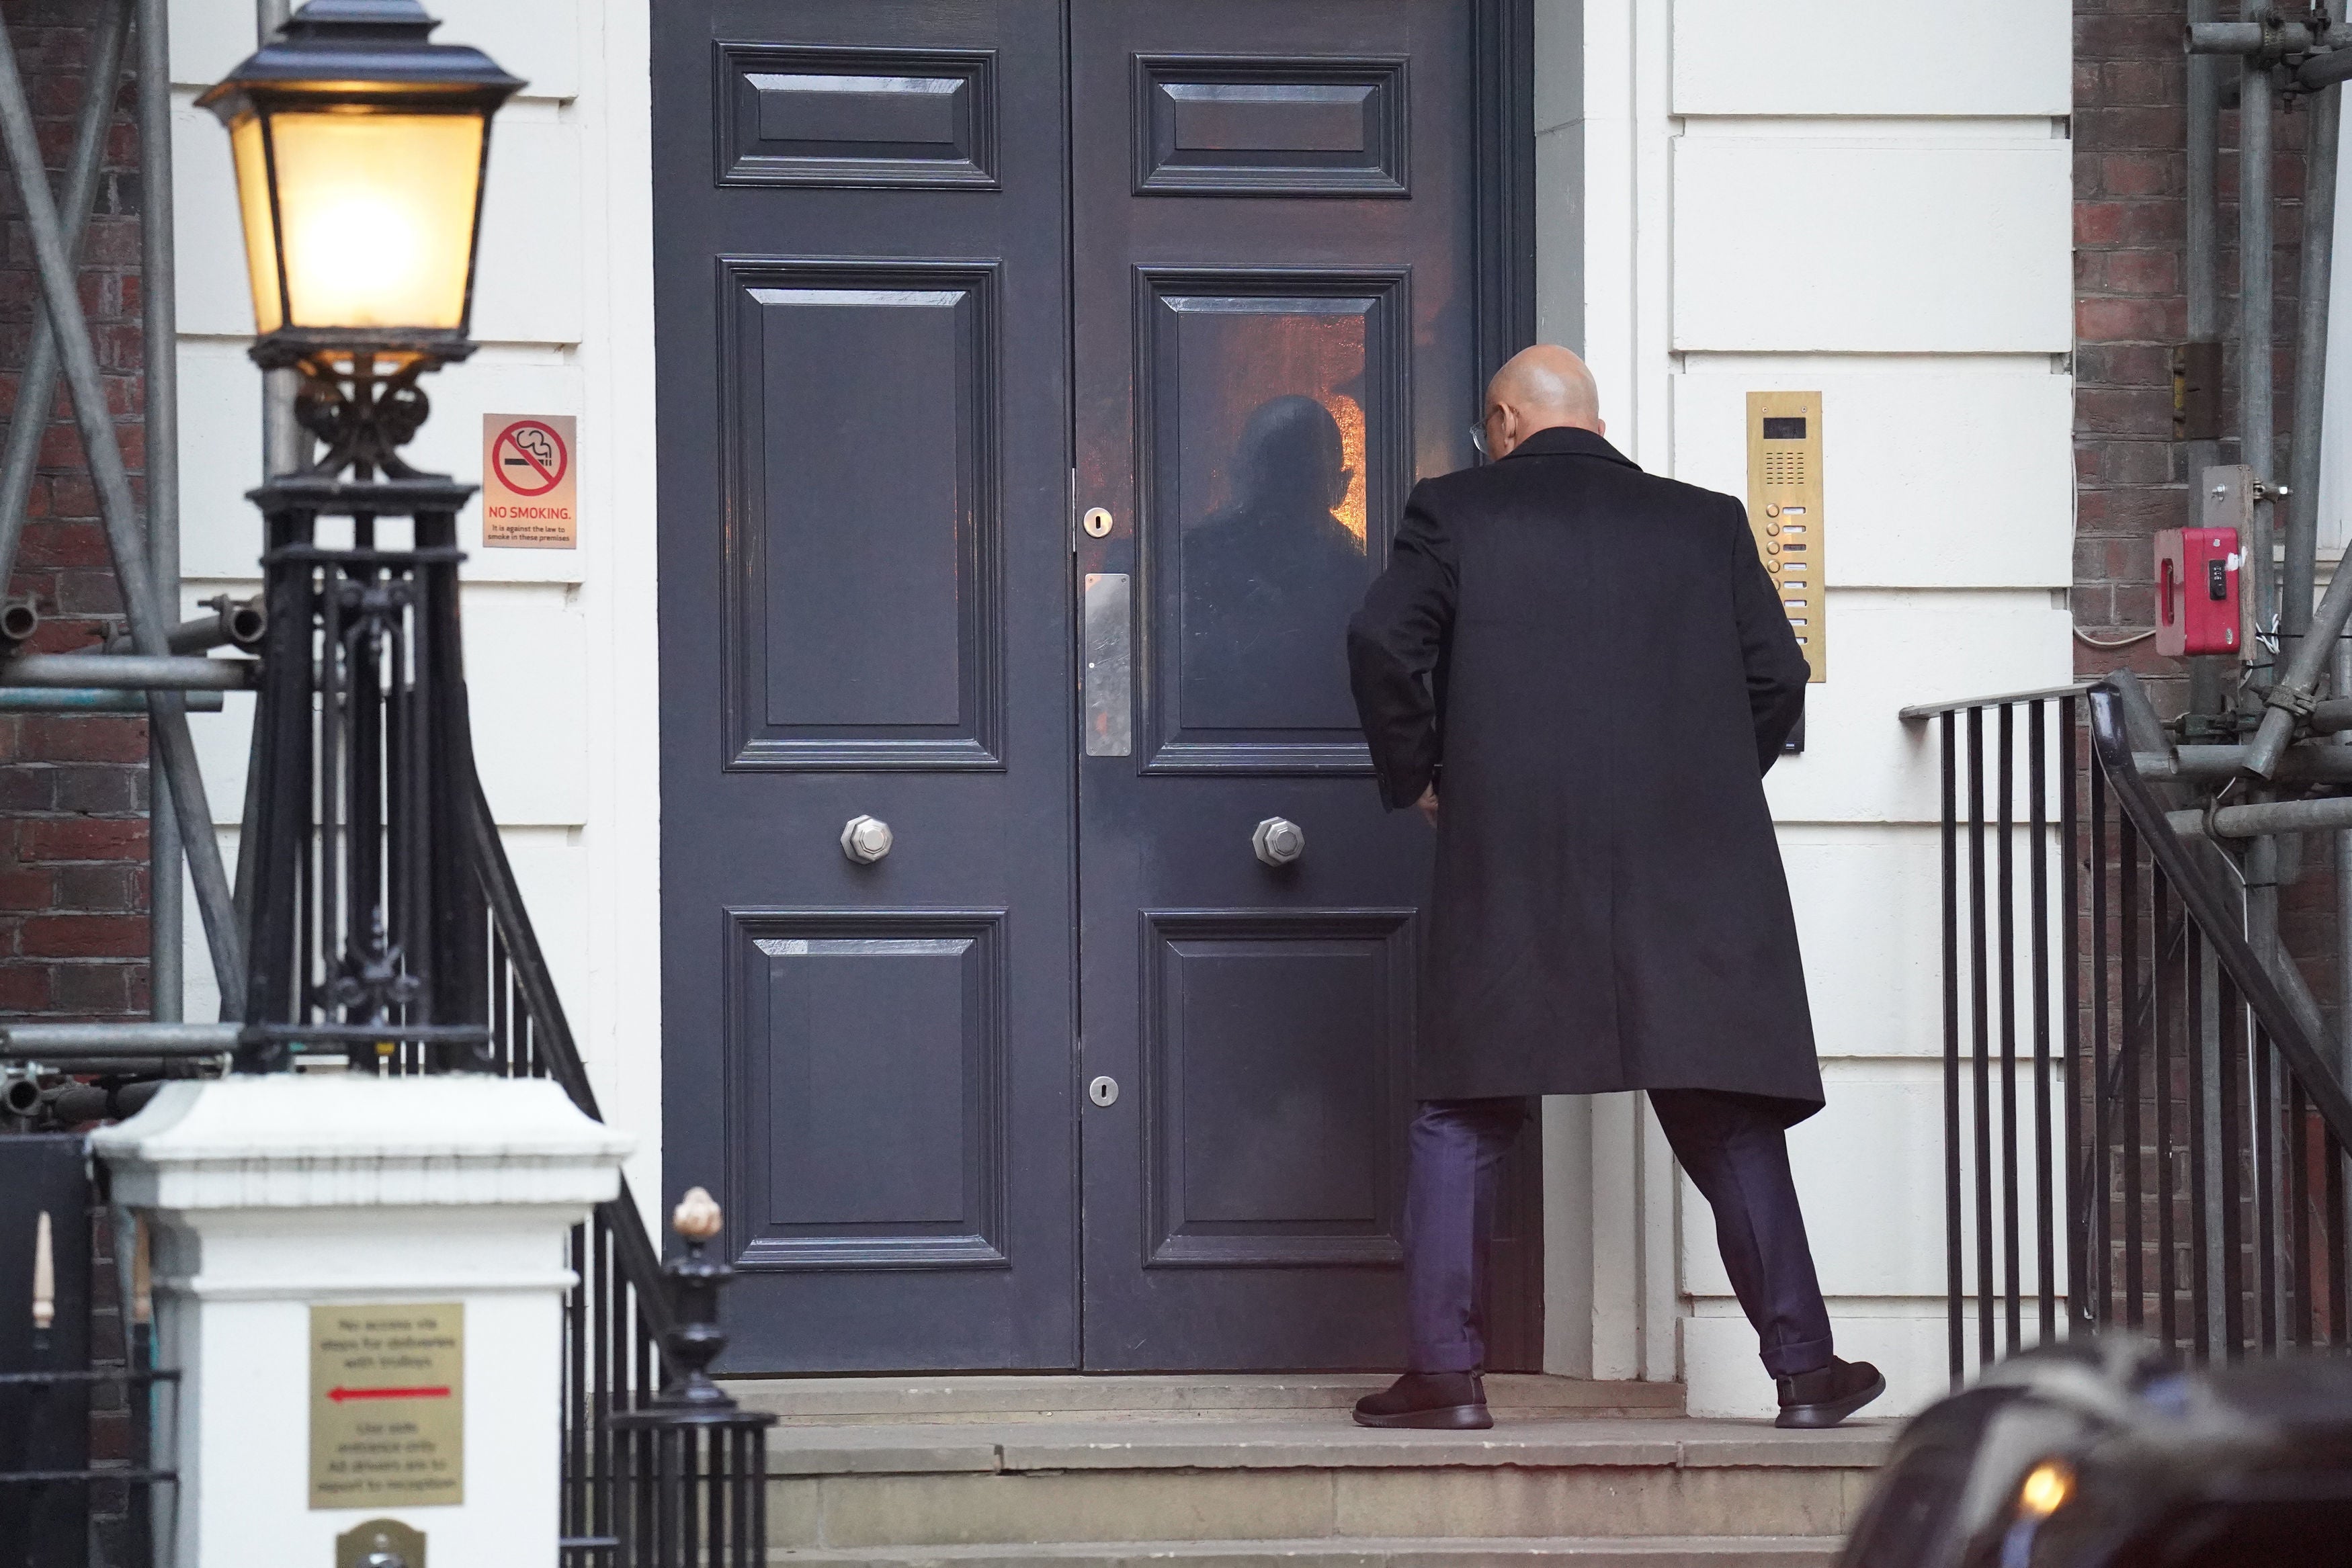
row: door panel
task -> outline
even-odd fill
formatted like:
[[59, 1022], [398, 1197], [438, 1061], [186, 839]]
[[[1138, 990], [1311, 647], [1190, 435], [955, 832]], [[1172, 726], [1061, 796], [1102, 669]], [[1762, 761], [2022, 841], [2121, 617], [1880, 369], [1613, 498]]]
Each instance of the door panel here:
[[[1181, 5], [1088, 0], [1071, 19], [1076, 505], [1112, 512], [1109, 532], [1079, 540], [1080, 571], [1099, 581], [1132, 578], [1134, 747], [1092, 746], [1079, 763], [1084, 1070], [1124, 1086], [1112, 1103], [1083, 1106], [1085, 1363], [1091, 1369], [1395, 1365], [1403, 1353], [1400, 1228], [1418, 924], [1431, 849], [1425, 823], [1381, 810], [1348, 691], [1343, 628], [1380, 563], [1412, 476], [1459, 465], [1477, 397], [1472, 110], [1475, 7], [1430, 0], [1200, 0]], [[1260, 862], [1252, 830], [1276, 815], [1305, 829], [1304, 858], [1279, 867]], [[1497, 1312], [1496, 1365], [1526, 1364], [1536, 1347], [1517, 1303]], [[1508, 1243], [1500, 1294], [1525, 1291], [1531, 1249]]]
[[796, 47], [721, 42], [719, 51], [718, 166], [720, 184], [831, 187], [1000, 188], [996, 155], [997, 110], [994, 50]]
[[734, 968], [742, 1093], [730, 1134], [745, 1156], [739, 1264], [757, 1269], [1006, 1265], [1003, 916], [995, 913], [740, 917]]
[[740, 558], [729, 565], [733, 768], [995, 767], [1003, 699], [1000, 582], [1002, 521], [994, 476], [994, 413], [1000, 402], [996, 267], [896, 262], [815, 267], [730, 258], [721, 265], [733, 318], [720, 345], [726, 361], [723, 453], [734, 465], [730, 511], [743, 520]]
[[1138, 55], [1134, 56], [1136, 188], [1139, 193], [1320, 194], [1354, 196], [1404, 194], [1407, 160], [1404, 60]]
[[[947, 6], [911, 0], [712, 0], [655, 29], [656, 235], [660, 352], [665, 1188], [705, 1184], [721, 1197], [736, 1268], [728, 1364], [740, 1370], [1055, 1367], [1076, 1364], [1070, 643], [1064, 39], [1058, 0]], [[838, 841], [845, 821], [866, 813], [890, 823], [896, 844], [878, 863], [853, 864]]]
[[1273, 911], [1153, 915], [1149, 920], [1146, 1019], [1139, 1087], [1150, 1123], [1146, 1132], [1149, 1266], [1256, 1268], [1398, 1262], [1391, 1199], [1398, 1180], [1391, 1121], [1399, 1087], [1390, 1077], [1411, 1030], [1412, 911], [1347, 914]]
[[1362, 775], [1365, 756], [1349, 692], [1343, 648], [1346, 622], [1362, 598], [1402, 496], [1403, 391], [1410, 319], [1407, 274], [1345, 275], [1300, 267], [1244, 271], [1139, 274], [1148, 336], [1138, 374], [1139, 474], [1150, 491], [1137, 517], [1148, 530], [1154, 628], [1150, 706], [1157, 742], [1146, 771], [1318, 770]]

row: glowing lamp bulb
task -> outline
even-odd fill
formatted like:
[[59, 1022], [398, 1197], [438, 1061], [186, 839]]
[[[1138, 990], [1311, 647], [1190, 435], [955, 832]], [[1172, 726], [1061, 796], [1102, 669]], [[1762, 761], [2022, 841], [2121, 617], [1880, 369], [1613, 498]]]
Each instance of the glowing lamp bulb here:
[[313, 0], [293, 15], [274, 37], [200, 99], [228, 128], [253, 294], [257, 357], [275, 364], [340, 349], [446, 356], [466, 342], [490, 116], [520, 83], [474, 48], [428, 42], [436, 25], [414, 0]]
[[2063, 1505], [2072, 1491], [2073, 1477], [2070, 1469], [2057, 1460], [2045, 1460], [2034, 1468], [2025, 1478], [2019, 1490], [2019, 1506], [2021, 1513], [2033, 1518], [2047, 1518]]

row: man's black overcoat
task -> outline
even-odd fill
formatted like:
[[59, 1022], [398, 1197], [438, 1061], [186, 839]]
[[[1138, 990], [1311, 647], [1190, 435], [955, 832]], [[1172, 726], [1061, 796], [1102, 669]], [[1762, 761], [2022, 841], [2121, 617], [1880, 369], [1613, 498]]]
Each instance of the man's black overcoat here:
[[1535, 433], [1503, 460], [1420, 483], [1412, 492], [1387, 567], [1349, 628], [1353, 687], [1387, 804], [1407, 809], [1433, 780], [1442, 800], [1414, 1090], [1423, 1099], [1698, 1087], [1776, 1097], [1790, 1123], [1819, 1109], [1822, 1098], [1792, 912], [1761, 780], [1801, 712], [1807, 668], [1736, 499], [1643, 473], [1596, 434], [1558, 427]]

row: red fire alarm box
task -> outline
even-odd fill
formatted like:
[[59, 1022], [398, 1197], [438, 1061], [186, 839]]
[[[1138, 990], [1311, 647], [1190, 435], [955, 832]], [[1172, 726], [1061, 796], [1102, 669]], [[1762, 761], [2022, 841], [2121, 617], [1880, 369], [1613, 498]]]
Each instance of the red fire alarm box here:
[[2240, 653], [2240, 556], [2237, 529], [2194, 528], [2158, 531], [2155, 536], [2157, 590], [2155, 644], [2158, 653], [2169, 656]]

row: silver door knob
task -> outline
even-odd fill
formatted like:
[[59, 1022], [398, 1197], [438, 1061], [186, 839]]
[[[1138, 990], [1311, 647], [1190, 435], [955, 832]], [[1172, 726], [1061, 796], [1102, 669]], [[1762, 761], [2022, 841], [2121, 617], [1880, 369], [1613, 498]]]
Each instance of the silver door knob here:
[[1088, 1094], [1091, 1101], [1099, 1107], [1108, 1107], [1116, 1103], [1119, 1094], [1119, 1087], [1115, 1079], [1108, 1076], [1097, 1076], [1092, 1080], [1088, 1086]]
[[1266, 865], [1280, 867], [1296, 862], [1303, 856], [1307, 841], [1302, 828], [1286, 819], [1274, 817], [1263, 821], [1253, 832], [1252, 844], [1256, 857]]
[[890, 852], [894, 841], [892, 831], [887, 822], [867, 815], [861, 815], [848, 821], [839, 840], [845, 855], [852, 862], [862, 864], [870, 864], [879, 861]]

